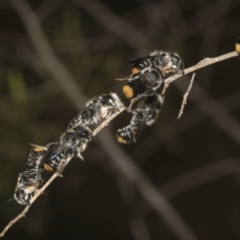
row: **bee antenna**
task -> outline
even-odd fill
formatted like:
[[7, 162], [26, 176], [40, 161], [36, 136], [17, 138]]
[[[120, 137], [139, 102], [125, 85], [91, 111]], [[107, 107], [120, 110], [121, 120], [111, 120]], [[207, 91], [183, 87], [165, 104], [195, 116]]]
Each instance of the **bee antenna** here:
[[13, 200], [15, 199], [13, 198], [11, 198], [8, 200], [0, 206], [0, 208], [1, 208], [8, 203]]

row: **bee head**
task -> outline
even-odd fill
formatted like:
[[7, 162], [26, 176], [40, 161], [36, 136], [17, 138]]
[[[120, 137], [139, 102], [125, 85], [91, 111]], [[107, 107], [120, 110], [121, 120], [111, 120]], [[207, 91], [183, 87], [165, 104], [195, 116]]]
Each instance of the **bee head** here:
[[30, 201], [33, 195], [33, 193], [27, 193], [25, 188], [17, 188], [14, 194], [14, 198], [17, 202], [18, 204], [23, 205], [30, 205]]
[[93, 137], [92, 131], [86, 126], [82, 125], [83, 126], [80, 126], [74, 129], [76, 132], [78, 136], [79, 137], [88, 141], [91, 141]]
[[132, 87], [128, 84], [128, 83], [124, 85], [123, 88], [123, 92], [125, 96], [129, 99], [133, 98], [134, 96], [134, 91]]
[[53, 172], [54, 171], [53, 167], [52, 167], [49, 165], [45, 163], [43, 165], [45, 170], [48, 172]]

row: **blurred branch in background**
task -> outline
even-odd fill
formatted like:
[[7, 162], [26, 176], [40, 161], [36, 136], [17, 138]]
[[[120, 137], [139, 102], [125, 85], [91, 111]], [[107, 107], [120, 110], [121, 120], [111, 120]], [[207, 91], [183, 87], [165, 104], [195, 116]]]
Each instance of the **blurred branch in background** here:
[[38, 7], [35, 11], [35, 13], [38, 17], [39, 22], [43, 22], [52, 15], [52, 13], [56, 11], [66, 0], [55, 0], [47, 1], [49, 0], [44, 0]]
[[119, 37], [135, 48], [139, 51], [140, 51], [147, 45], [149, 45], [148, 39], [128, 22], [122, 19], [115, 14], [111, 11], [103, 4], [99, 1], [77, 0], [70, 0], [73, 2], [79, 6], [80, 6], [86, 11], [94, 17], [105, 26], [105, 27], [113, 32]]
[[83, 103], [87, 100], [79, 86], [77, 85], [72, 77], [65, 67], [58, 59], [55, 55], [50, 45], [42, 33], [40, 23], [34, 13], [30, 8], [26, 1], [18, 1], [10, 0], [13, 6], [18, 13], [26, 27], [29, 37], [35, 49], [46, 68], [50, 72], [69, 98], [70, 98], [74, 105], [78, 110], [83, 109], [84, 105]]
[[[219, 128], [231, 137], [233, 141], [234, 141], [238, 144], [240, 144], [240, 134], [239, 136], [240, 128], [240, 124], [238, 120], [234, 117], [230, 115], [228, 110], [226, 109], [215, 100], [210, 97], [200, 86], [196, 84], [192, 90], [192, 94], [188, 96], [190, 97], [188, 98], [195, 102], [201, 111], [211, 118]], [[180, 89], [181, 86], [177, 84], [177, 85]], [[181, 88], [182, 91], [185, 90]]]
[[[231, 159], [224, 159], [210, 164], [191, 171], [175, 178], [161, 185], [159, 189], [166, 197], [166, 198], [170, 200], [187, 191], [190, 191], [200, 186], [224, 177], [234, 175], [240, 175], [240, 158], [233, 158]], [[136, 205], [137, 209], [144, 209], [144, 214], [150, 213], [151, 209], [144, 201], [139, 201]]]
[[208, 165], [197, 169], [169, 181], [159, 187], [159, 188], [165, 195], [168, 199], [171, 199], [175, 197], [179, 194], [181, 194], [185, 192], [201, 185], [218, 179], [227, 176], [235, 175], [239, 175], [240, 173], [240, 159], [238, 158], [234, 158], [230, 159], [224, 159]]
[[[165, 220], [174, 231], [176, 235], [180, 237], [180, 239], [195, 239], [194, 235], [191, 232], [185, 224], [177, 214], [171, 207], [167, 202], [162, 194], [156, 191], [154, 187], [150, 183], [150, 182], [138, 168], [128, 156], [128, 155], [124, 153], [114, 141], [110, 131], [105, 130], [105, 132], [100, 134], [101, 145], [105, 151], [113, 161], [115, 164], [124, 174], [129, 180], [135, 183], [138, 189], [142, 196]], [[235, 52], [227, 54], [211, 59], [205, 60], [201, 62], [195, 66], [185, 69], [185, 73], [189, 73], [195, 71], [200, 68], [207, 66], [214, 63], [228, 59], [228, 58], [237, 56]], [[95, 135], [104, 127], [108, 125], [110, 121], [120, 114], [120, 113], [126, 109], [124, 107], [114, 114], [104, 122], [98, 127], [94, 131], [93, 135]], [[4, 229], [0, 236], [4, 236], [5, 232], [15, 223], [26, 214], [26, 213], [31, 206], [27, 206], [22, 213], [9, 223]], [[32, 199], [31, 204], [42, 194], [47, 187], [59, 174], [54, 174]], [[164, 93], [171, 82], [182, 76], [182, 74], [176, 74], [178, 75], [169, 78], [165, 80], [167, 86], [163, 89]], [[187, 91], [188, 95], [191, 88], [191, 84]], [[192, 77], [191, 82], [194, 80], [195, 72]], [[68, 159], [66, 162], [68, 163], [71, 159]], [[201, 65], [204, 61], [204, 66]], [[131, 102], [134, 103], [135, 99]]]

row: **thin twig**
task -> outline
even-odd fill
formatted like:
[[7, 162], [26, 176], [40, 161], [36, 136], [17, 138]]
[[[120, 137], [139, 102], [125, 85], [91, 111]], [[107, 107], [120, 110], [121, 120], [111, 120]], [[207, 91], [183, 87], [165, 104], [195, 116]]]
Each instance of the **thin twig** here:
[[[54, 173], [48, 181], [36, 192], [35, 196], [31, 199], [30, 204], [29, 206], [25, 207], [25, 209], [15, 218], [11, 221], [9, 223], [3, 230], [0, 234], [0, 237], [3, 237], [7, 230], [15, 223], [23, 217], [24, 217], [35, 200], [42, 194], [55, 178], [59, 177], [59, 173]], [[107, 119], [98, 126], [93, 132], [93, 134], [94, 136], [106, 126], [107, 126], [109, 122], [123, 111], [125, 110], [125, 107], [122, 105], [119, 110], [113, 114]], [[71, 156], [70, 158], [66, 159], [66, 161], [65, 168], [72, 158]]]
[[[230, 58], [238, 56], [238, 55], [235, 51], [227, 54], [221, 55], [221, 56], [209, 59], [209, 58], [199, 62], [198, 64], [189, 68], [185, 69], [185, 74], [187, 74], [196, 71], [196, 70], [221, 61], [226, 60]], [[26, 213], [29, 209], [31, 205], [25, 208], [18, 216], [11, 221], [9, 223], [0, 234], [0, 237], [3, 237], [7, 230], [15, 223], [20, 219], [25, 216]], [[100, 125], [94, 130], [93, 135], [96, 135], [103, 127], [107, 126], [110, 121], [117, 116], [123, 111], [126, 109], [123, 107]], [[58, 175], [56, 172], [36, 194], [32, 199], [30, 204], [32, 204], [44, 191], [50, 184]], [[165, 94], [166, 90], [170, 83], [176, 80], [181, 77], [182, 77], [182, 74], [177, 74], [165, 80], [165, 86], [163, 92]], [[67, 160], [67, 165], [71, 159]]]
[[93, 131], [93, 135], [95, 136], [103, 127], [108, 126], [109, 123], [122, 112], [127, 109], [125, 107], [123, 104], [122, 104], [119, 110], [120, 111], [118, 111], [113, 114], [107, 119], [102, 123]]
[[[234, 141], [239, 145], [240, 145], [240, 134], [239, 136], [240, 126], [239, 121], [234, 116], [230, 114], [228, 109], [226, 109], [223, 105], [219, 104], [217, 100], [212, 98], [204, 89], [199, 86], [199, 84], [195, 84], [191, 94], [189, 97], [193, 103], [196, 103], [199, 109], [207, 116], [211, 118], [214, 123]], [[175, 84], [180, 88], [181, 88], [180, 84]]]
[[[205, 58], [195, 65], [191, 67], [184, 69], [184, 74], [182, 73], [176, 74], [164, 80], [164, 87], [161, 94], [164, 96], [168, 87], [169, 87], [170, 83], [171, 83], [176, 80], [183, 76], [192, 72], [196, 72], [196, 70], [200, 69], [215, 63], [226, 60], [230, 58], [239, 56], [237, 52], [235, 51], [213, 58]], [[138, 96], [136, 98], [132, 99], [130, 105], [129, 109], [131, 109], [132, 105], [140, 98], [142, 97]]]
[[193, 82], [195, 78], [196, 73], [193, 73], [192, 77], [190, 81], [189, 86], [185, 94], [184, 93], [182, 104], [177, 118], [180, 118], [182, 116], [184, 109], [184, 108], [187, 103], [187, 98], [189, 94], [193, 84]]
[[[182, 218], [174, 208], [168, 201], [164, 195], [153, 185], [149, 179], [139, 168], [124, 151], [119, 151], [118, 145], [112, 144], [108, 149], [107, 153], [111, 160], [118, 169], [120, 169], [123, 174], [129, 181], [135, 185], [142, 198], [147, 202], [150, 207], [154, 209], [159, 216], [164, 220], [178, 239], [187, 240], [193, 240], [197, 239], [192, 231]], [[105, 133], [103, 136], [102, 131], [99, 135], [104, 137], [104, 141], [100, 141], [100, 145], [106, 147], [110, 145], [113, 140], [112, 134], [108, 131], [104, 131]]]
[[[28, 211], [32, 204], [45, 190], [58, 175], [59, 177], [58, 173], [54, 173], [48, 181], [47, 181], [43, 187], [36, 192], [35, 196], [31, 199], [30, 204], [29, 206], [25, 207], [25, 208], [18, 216], [8, 223], [8, 224], [3, 230], [0, 234], [0, 237], [3, 237], [10, 227], [16, 223], [19, 220], [24, 217], [25, 217], [25, 215]], [[67, 160], [69, 162], [70, 160], [71, 159]]]
[[165, 94], [167, 89], [172, 82], [185, 75], [192, 72], [196, 72], [196, 70], [197, 70], [210, 65], [233, 57], [237, 57], [238, 55], [239, 54], [235, 51], [229, 53], [213, 58], [206, 58], [195, 65], [184, 70], [184, 74], [177, 74], [168, 78], [164, 81], [164, 88], [162, 92], [162, 96], [163, 95]]
[[[85, 101], [84, 96], [80, 89], [74, 82], [73, 78], [66, 69], [64, 65], [60, 63], [54, 53], [42, 32], [39, 21], [28, 5], [26, 1], [20, 1], [10, 0], [16, 11], [18, 12], [26, 27], [31, 41], [47, 69], [54, 75], [56, 79], [77, 108]], [[180, 239], [196, 239], [191, 231], [182, 219], [172, 207], [161, 193], [157, 191], [155, 187], [152, 184], [130, 159], [121, 151], [122, 155], [121, 156], [117, 154], [117, 158], [113, 158], [114, 162], [130, 181], [134, 182], [142, 196], [164, 219], [174, 232]], [[195, 66], [185, 70], [185, 74], [196, 71], [198, 69], [220, 61], [226, 60], [228, 58], [237, 56], [236, 51], [228, 54], [220, 56], [221, 57], [210, 59], [205, 59]], [[25, 215], [31, 205], [25, 208], [15, 219], [11, 221], [0, 235], [0, 237], [3, 236], [8, 229], [21, 218]], [[31, 204], [37, 199], [54, 179], [60, 175], [54, 174], [36, 194], [32, 200]], [[169, 84], [182, 76], [182, 73], [166, 79], [163, 94], [165, 92]], [[108, 149], [108, 155], [112, 157], [116, 154], [115, 143], [112, 148]], [[110, 122], [110, 120], [106, 120], [101, 127], [97, 128], [94, 132], [95, 134]], [[121, 109], [114, 117], [121, 113], [124, 109]], [[79, 96], [82, 96], [82, 101], [79, 101]], [[66, 79], [70, 80], [66, 86]], [[105, 142], [100, 142], [104, 146]], [[72, 159], [67, 159], [67, 164], [70, 160]], [[110, 135], [109, 131], [106, 135]], [[109, 140], [108, 145], [109, 147]]]
[[[105, 151], [111, 159], [131, 182], [132, 181], [136, 185], [143, 197], [156, 211], [166, 222], [178, 238], [183, 239], [196, 239], [191, 230], [174, 208], [166, 201], [164, 197], [152, 184], [148, 179], [138, 168], [126, 154], [121, 149], [117, 144], [112, 134], [108, 131], [104, 131], [104, 134], [99, 134], [98, 137], [100, 140]], [[43, 33], [41, 29], [40, 23], [37, 17], [31, 9], [27, 2], [24, 0], [14, 1], [16, 0], [10, 0], [16, 11], [17, 11], [25, 26], [31, 41], [37, 52], [40, 58], [45, 65], [45, 66], [58, 82], [67, 96], [71, 99], [75, 107], [80, 110], [84, 107], [83, 103], [87, 100], [80, 88], [76, 84], [73, 78], [64, 65], [58, 59]], [[129, 176], [126, 171], [138, 171], [138, 176], [132, 177], [129, 179]], [[121, 163], [123, 164], [118, 164], [117, 157], [122, 156]], [[107, 145], [105, 144], [106, 140], [106, 134], [109, 140]], [[146, 185], [148, 187], [149, 191], [144, 190]], [[111, 151], [114, 147], [115, 151]], [[139, 178], [139, 174], [142, 176]], [[148, 194], [150, 190], [151, 194]]]

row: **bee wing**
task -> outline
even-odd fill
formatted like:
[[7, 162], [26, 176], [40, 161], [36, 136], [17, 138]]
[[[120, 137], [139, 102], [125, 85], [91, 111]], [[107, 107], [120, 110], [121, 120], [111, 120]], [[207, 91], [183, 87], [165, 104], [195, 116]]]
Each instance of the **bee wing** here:
[[50, 160], [54, 158], [55, 158], [55, 156], [59, 154], [64, 148], [64, 146], [62, 146], [57, 143], [52, 145], [48, 148], [48, 150], [43, 158], [44, 163], [46, 160]]

